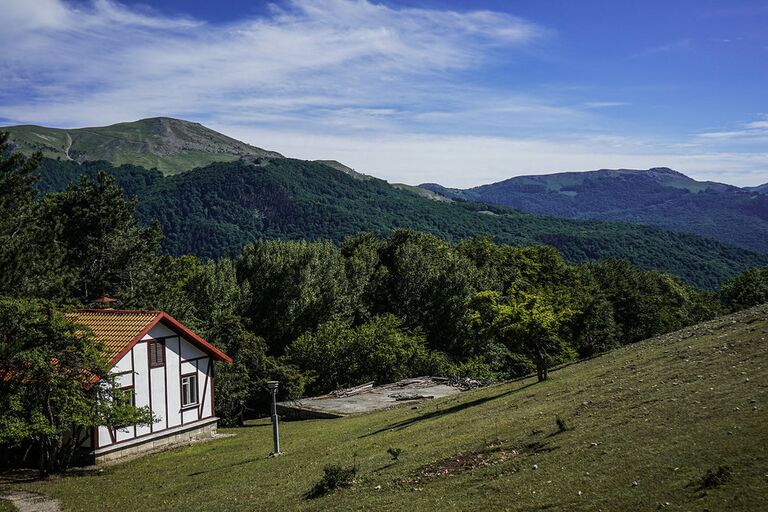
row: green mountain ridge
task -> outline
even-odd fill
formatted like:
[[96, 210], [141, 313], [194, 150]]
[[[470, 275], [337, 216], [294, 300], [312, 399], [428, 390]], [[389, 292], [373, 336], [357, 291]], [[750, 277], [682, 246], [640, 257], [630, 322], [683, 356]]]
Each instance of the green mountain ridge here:
[[489, 203], [514, 208], [524, 212], [570, 219], [586, 219], [612, 221], [646, 225], [705, 236], [733, 245], [768, 254], [768, 197], [765, 186], [748, 188], [742, 188], [710, 181], [698, 181], [669, 168], [652, 168], [647, 170], [634, 170], [626, 169], [573, 172], [515, 177], [499, 182], [467, 189], [450, 189], [437, 184], [423, 184], [419, 187], [450, 198]]
[[276, 158], [245, 162], [218, 162], [177, 175], [163, 176], [160, 172], [127, 165], [115, 167], [105, 162], [79, 163], [46, 159], [42, 162], [40, 188], [44, 191], [61, 190], [84, 174], [93, 176], [101, 169], [114, 176], [126, 194], [139, 196], [137, 215], [142, 222], [159, 221], [165, 234], [164, 249], [172, 255], [192, 254], [206, 258], [237, 254], [244, 245], [258, 238], [297, 239], [326, 239], [338, 242], [364, 231], [371, 231], [383, 236], [398, 228], [409, 228], [430, 233], [453, 242], [475, 236], [487, 236], [498, 242], [520, 245], [547, 244], [558, 248], [569, 261], [576, 262], [606, 258], [626, 259], [641, 267], [665, 270], [703, 288], [714, 289], [724, 280], [752, 266], [768, 265], [768, 257], [702, 237], [643, 226], [593, 221], [577, 221], [527, 214], [504, 207], [465, 201], [447, 202], [435, 201], [375, 178], [362, 180], [321, 163], [284, 158]]
[[[17, 149], [27, 154], [40, 150], [47, 157], [41, 165], [42, 191], [61, 190], [84, 174], [94, 176], [99, 169], [115, 176], [126, 194], [139, 196], [137, 215], [142, 222], [159, 221], [165, 234], [164, 250], [173, 255], [191, 254], [207, 258], [237, 254], [245, 244], [259, 238], [298, 239], [326, 239], [338, 242], [366, 230], [385, 236], [398, 227], [428, 232], [452, 242], [475, 236], [487, 236], [498, 242], [520, 245], [548, 244], [557, 248], [572, 262], [606, 258], [626, 259], [641, 267], [665, 270], [697, 286], [714, 289], [724, 280], [749, 267], [768, 264], [768, 256], [696, 236], [637, 225], [552, 218], [563, 212], [549, 212], [547, 218], [492, 204], [498, 201], [472, 198], [458, 190], [449, 201], [445, 190], [433, 191], [401, 184], [393, 184], [361, 173], [335, 160], [307, 161], [285, 158], [281, 154], [245, 144], [196, 123], [161, 117], [103, 127], [68, 130], [26, 126], [8, 127]], [[720, 184], [702, 184], [670, 169], [655, 169], [646, 173], [662, 186], [662, 193], [704, 194], [736, 188]], [[558, 199], [578, 194], [579, 174], [572, 173], [549, 185]], [[612, 183], [625, 183], [625, 172], [617, 178], [606, 170]]]

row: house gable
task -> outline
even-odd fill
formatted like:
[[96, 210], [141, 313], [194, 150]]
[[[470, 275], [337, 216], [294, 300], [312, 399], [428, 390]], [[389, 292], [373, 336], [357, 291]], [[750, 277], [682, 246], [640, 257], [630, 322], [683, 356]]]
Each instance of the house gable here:
[[214, 376], [214, 360], [232, 362], [230, 358], [164, 312], [155, 311], [99, 310], [81, 310], [70, 314], [73, 320], [91, 329], [94, 333], [97, 341], [104, 343], [113, 363], [112, 372], [116, 375], [118, 386], [131, 391], [136, 407], [149, 407], [157, 421], [150, 425], [130, 425], [119, 428], [97, 427], [91, 434], [91, 447], [97, 458], [111, 456], [130, 446], [132, 452], [151, 449], [162, 439], [183, 438], [200, 429], [208, 433], [215, 431], [216, 421], [213, 392]]

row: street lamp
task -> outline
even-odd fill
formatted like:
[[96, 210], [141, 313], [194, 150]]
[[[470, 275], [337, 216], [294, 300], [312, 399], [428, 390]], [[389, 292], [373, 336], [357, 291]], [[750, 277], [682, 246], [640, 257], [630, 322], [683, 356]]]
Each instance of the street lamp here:
[[279, 384], [279, 381], [268, 381], [267, 384], [270, 391], [272, 400], [271, 411], [273, 430], [274, 447], [273, 456], [281, 456], [279, 438], [279, 428], [277, 411], [276, 406], [276, 395]]

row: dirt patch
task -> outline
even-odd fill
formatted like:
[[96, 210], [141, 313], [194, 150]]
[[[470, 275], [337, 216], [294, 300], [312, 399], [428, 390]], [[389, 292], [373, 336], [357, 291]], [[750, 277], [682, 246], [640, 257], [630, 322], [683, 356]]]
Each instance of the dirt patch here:
[[18, 490], [13, 491], [8, 491], [1, 495], [0, 497], [11, 502], [20, 512], [62, 512], [61, 503], [57, 500], [41, 494]]
[[407, 484], [417, 484], [429, 482], [440, 478], [447, 477], [481, 468], [494, 466], [519, 456], [528, 450], [526, 449], [521, 450], [498, 447], [495, 447], [481, 451], [457, 455], [422, 466], [413, 471], [409, 477], [400, 482]]

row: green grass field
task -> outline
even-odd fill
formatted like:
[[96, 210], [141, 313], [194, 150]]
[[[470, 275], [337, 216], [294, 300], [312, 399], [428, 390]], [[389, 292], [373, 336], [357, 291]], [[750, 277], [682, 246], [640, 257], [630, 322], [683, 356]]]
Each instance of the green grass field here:
[[[142, 458], [83, 476], [67, 476], [24, 486], [62, 499], [66, 510], [403, 510], [520, 510], [596, 511], [665, 510], [756, 511], [768, 508], [768, 344], [768, 305], [641, 343], [553, 372], [549, 382], [539, 384], [530, 379], [463, 393], [457, 397], [343, 419], [282, 423], [282, 457], [270, 459], [271, 429], [265, 422], [226, 432], [236, 436]], [[325, 464], [358, 465], [359, 473], [353, 486], [314, 500], [303, 496], [322, 475]], [[732, 478], [707, 490], [700, 485], [708, 469], [729, 468]], [[393, 462], [386, 449], [401, 448], [400, 461]], [[555, 417], [564, 419], [568, 430], [559, 432]]]

